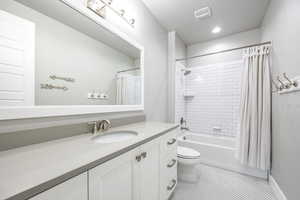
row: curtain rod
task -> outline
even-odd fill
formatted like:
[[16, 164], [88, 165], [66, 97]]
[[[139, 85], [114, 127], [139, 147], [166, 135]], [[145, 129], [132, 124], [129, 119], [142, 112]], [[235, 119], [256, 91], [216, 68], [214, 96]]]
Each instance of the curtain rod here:
[[140, 70], [140, 68], [131, 68], [133, 69], [129, 69], [116, 72], [119, 73], [130, 71], [133, 71]]
[[266, 44], [271, 44], [271, 41], [269, 41], [267, 42], [260, 43], [244, 46], [235, 48], [224, 50], [214, 52], [210, 53], [208, 53], [200, 55], [194, 56], [178, 59], [175, 60], [177, 61], [184, 61], [196, 58], [208, 56], [222, 53], [238, 50], [242, 49], [249, 48], [257, 46], [268, 45]]

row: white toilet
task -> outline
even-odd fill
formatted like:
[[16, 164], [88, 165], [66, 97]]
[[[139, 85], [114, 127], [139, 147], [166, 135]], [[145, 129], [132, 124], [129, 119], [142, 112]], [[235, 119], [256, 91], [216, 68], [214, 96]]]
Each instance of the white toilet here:
[[200, 153], [197, 151], [193, 149], [185, 147], [179, 146], [177, 147], [178, 167], [178, 179], [182, 181], [194, 183], [198, 181], [199, 177], [199, 173], [197, 169], [195, 168], [200, 162]]

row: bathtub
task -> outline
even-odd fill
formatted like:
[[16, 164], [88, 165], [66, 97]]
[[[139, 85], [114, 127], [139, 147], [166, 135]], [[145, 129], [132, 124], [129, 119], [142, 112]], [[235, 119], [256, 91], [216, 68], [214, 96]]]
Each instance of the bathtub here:
[[240, 173], [257, 177], [267, 179], [268, 173], [265, 171], [260, 170], [241, 165], [238, 160], [237, 161], [235, 157], [236, 151], [236, 138], [216, 136], [207, 135], [203, 134], [188, 132], [184, 132], [178, 139], [178, 144], [181, 146], [192, 148], [200, 152], [201, 156], [200, 157], [200, 163], [229, 170]]

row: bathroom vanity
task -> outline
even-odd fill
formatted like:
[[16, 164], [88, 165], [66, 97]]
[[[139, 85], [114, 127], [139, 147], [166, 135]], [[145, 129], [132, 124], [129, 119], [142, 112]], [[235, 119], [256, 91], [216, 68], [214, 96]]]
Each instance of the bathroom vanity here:
[[72, 200], [115, 200], [119, 199], [126, 200], [163, 200], [168, 199], [176, 186], [177, 180], [177, 138], [178, 130], [177, 125], [155, 122], [144, 122], [113, 128], [113, 131], [131, 130], [139, 133], [134, 137], [123, 142], [101, 143], [97, 143], [92, 140], [92, 134], [88, 134], [24, 147], [7, 151], [0, 153], [0, 199], [22, 199], [43, 200], [57, 199]]

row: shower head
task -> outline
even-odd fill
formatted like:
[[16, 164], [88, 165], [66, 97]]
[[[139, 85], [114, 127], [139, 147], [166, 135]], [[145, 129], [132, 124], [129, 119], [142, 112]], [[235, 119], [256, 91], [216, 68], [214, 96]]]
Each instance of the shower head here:
[[191, 72], [192, 71], [188, 70], [184, 72], [185, 77], [186, 76], [190, 74]]
[[182, 69], [182, 71], [183, 71], [185, 76], [189, 75], [191, 72], [191, 70], [187, 69]]

